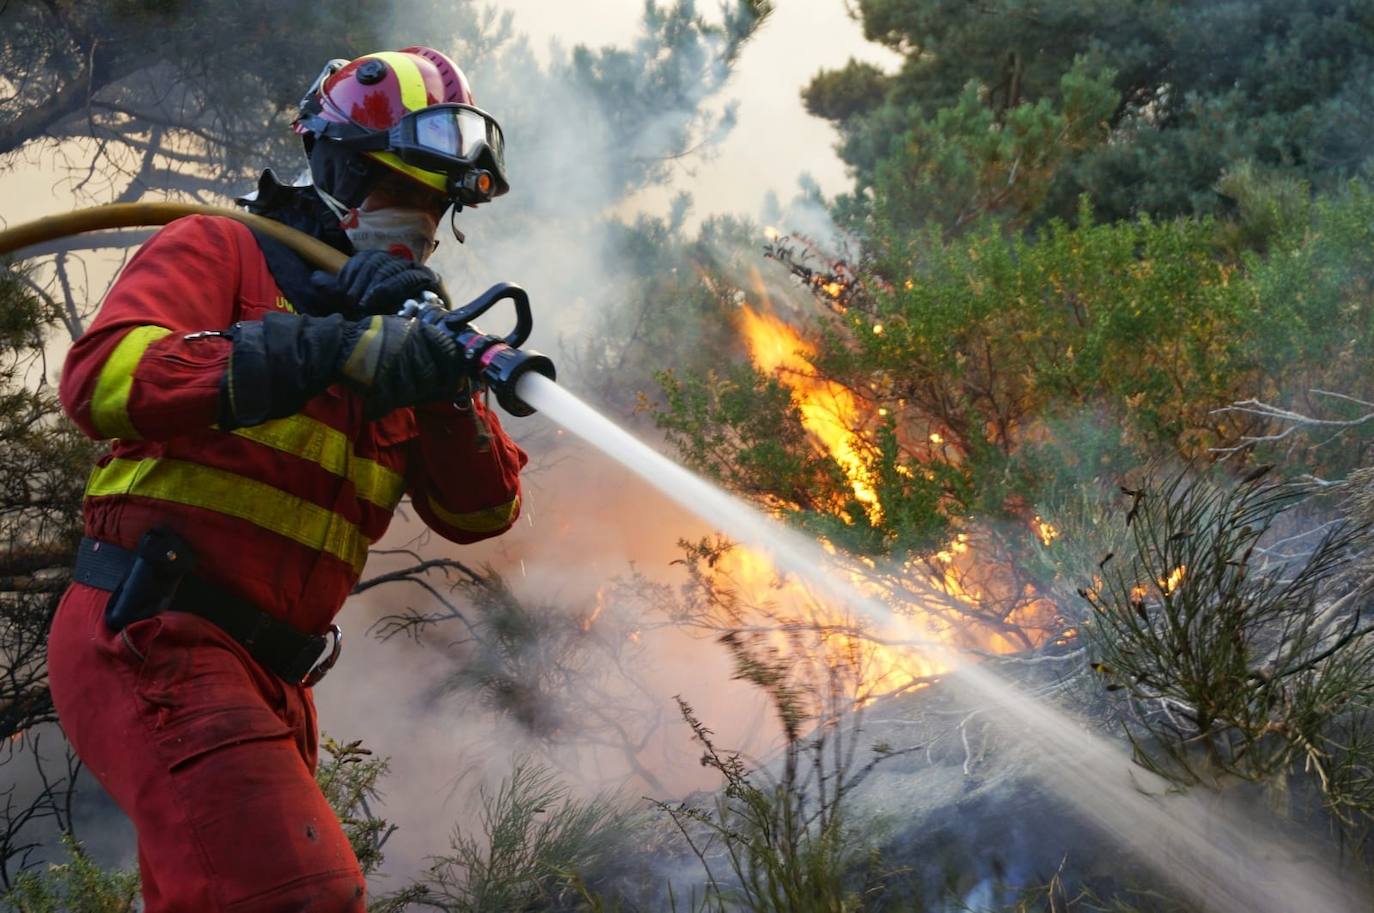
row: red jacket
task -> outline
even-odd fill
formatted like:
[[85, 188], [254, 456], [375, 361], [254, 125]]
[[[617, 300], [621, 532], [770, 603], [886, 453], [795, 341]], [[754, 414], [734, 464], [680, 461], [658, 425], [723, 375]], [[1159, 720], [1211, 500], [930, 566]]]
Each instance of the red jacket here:
[[292, 310], [275, 284], [253, 235], [242, 225], [228, 218], [193, 216], [173, 222], [146, 243], [117, 279], [91, 328], [75, 342], [66, 360], [59, 391], [67, 413], [89, 436], [115, 439], [88, 482], [84, 507], [86, 535], [132, 548], [148, 528], [163, 524], [185, 536], [196, 549], [196, 572], [306, 631], [324, 631], [359, 577], [370, 545], [382, 536], [402, 495], [410, 494], [415, 512], [441, 536], [461, 544], [495, 536], [514, 524], [520, 505], [518, 473], [528, 458], [480, 403], [463, 413], [446, 403], [398, 410], [375, 422], [363, 420], [361, 399], [338, 384], [311, 401], [298, 415], [227, 433], [216, 429], [220, 385], [232, 344], [225, 337], [192, 335], [257, 318], [271, 309]]

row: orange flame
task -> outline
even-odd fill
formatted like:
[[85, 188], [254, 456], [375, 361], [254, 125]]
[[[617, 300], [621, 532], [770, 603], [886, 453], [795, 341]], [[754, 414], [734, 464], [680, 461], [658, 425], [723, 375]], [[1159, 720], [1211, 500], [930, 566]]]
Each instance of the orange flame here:
[[[819, 605], [805, 587], [790, 577], [779, 579], [775, 566], [765, 554], [737, 545], [722, 557], [719, 567], [741, 590], [760, 602], [765, 600], [783, 616], [812, 619], [803, 626], [816, 631], [823, 646], [823, 660], [833, 669], [841, 665], [858, 666], [860, 688], [856, 698], [856, 706], [862, 706], [881, 696], [946, 671], [945, 667], [900, 644], [887, 644], [885, 640], [899, 641], [908, 636], [906, 631], [863, 626], [863, 630], [850, 619]], [[786, 623], [771, 634], [771, 642], [783, 650], [788, 649]], [[852, 580], [861, 589], [871, 589], [871, 583], [857, 573]]]
[[874, 523], [881, 521], [881, 508], [870, 473], [860, 452], [860, 440], [850, 428], [861, 413], [854, 395], [843, 386], [818, 377], [810, 360], [816, 350], [785, 322], [770, 314], [759, 312], [745, 305], [740, 308], [740, 327], [750, 351], [752, 361], [763, 373], [775, 376], [791, 390], [806, 429], [844, 471], [856, 499], [864, 505]]
[[[874, 479], [863, 456], [863, 444], [854, 429], [862, 427], [868, 416], [865, 405], [847, 388], [818, 376], [814, 367], [815, 347], [784, 321], [770, 313], [761, 278], [755, 276], [763, 309], [743, 305], [739, 310], [739, 327], [756, 368], [788, 386], [810, 438], [842, 468], [853, 492], [875, 524], [883, 519]], [[1006, 621], [1030, 629], [1054, 614], [1054, 605], [1004, 578], [996, 566], [983, 566], [973, 552], [968, 533], [961, 533], [930, 557], [938, 571], [932, 575], [918, 560], [907, 565], [950, 599], [977, 607], [987, 599], [1018, 604]], [[872, 630], [857, 632], [841, 611], [820, 609], [831, 617], [818, 623], [830, 657], [865, 656], [864, 689], [872, 695], [908, 686], [947, 670], [942, 664], [920, 655], [900, 643], [907, 634]], [[775, 567], [762, 555], [738, 546], [727, 555], [724, 569], [746, 593], [767, 594], [767, 602], [784, 605], [789, 615], [816, 617], [817, 604], [795, 583], [777, 584]], [[937, 621], [929, 627], [945, 629], [947, 641], [1001, 653], [1023, 650], [1027, 645], [995, 630], [952, 629]], [[1060, 535], [1057, 528], [1037, 516], [1031, 527], [1046, 546]], [[878, 583], [857, 571], [852, 580], [860, 589], [882, 598], [890, 595]], [[947, 443], [942, 433], [930, 429], [927, 441], [936, 448]], [[880, 322], [870, 328], [875, 335], [885, 332]], [[911, 477], [912, 468], [902, 465], [896, 470]], [[822, 545], [834, 555], [834, 546], [822, 539]], [[875, 414], [888, 415], [886, 408], [873, 408]]]
[[1162, 578], [1158, 581], [1161, 589], [1166, 594], [1171, 594], [1179, 587], [1187, 573], [1187, 569], [1185, 565], [1180, 565], [1171, 572], [1166, 578]]
[[605, 588], [603, 587], [597, 590], [595, 604], [591, 612], [582, 617], [577, 624], [583, 633], [589, 633], [596, 622], [606, 609]]
[[1060, 535], [1059, 531], [1056, 527], [1044, 520], [1037, 514], [1032, 521], [1032, 527], [1038, 537], [1044, 546], [1050, 546]]

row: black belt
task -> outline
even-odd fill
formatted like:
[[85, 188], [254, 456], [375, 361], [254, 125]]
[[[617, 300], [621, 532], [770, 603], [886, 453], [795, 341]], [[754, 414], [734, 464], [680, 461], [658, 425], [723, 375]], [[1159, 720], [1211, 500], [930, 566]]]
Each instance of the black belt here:
[[[263, 611], [248, 601], [235, 596], [193, 575], [188, 575], [181, 579], [169, 609], [189, 613], [212, 622], [236, 640], [262, 665], [289, 683], [313, 686], [332, 668], [340, 653], [341, 631], [334, 625], [326, 636], [306, 634]], [[103, 590], [114, 591], [126, 577], [137, 558], [136, 553], [105, 542], [83, 537], [78, 553], [73, 574], [74, 581]]]

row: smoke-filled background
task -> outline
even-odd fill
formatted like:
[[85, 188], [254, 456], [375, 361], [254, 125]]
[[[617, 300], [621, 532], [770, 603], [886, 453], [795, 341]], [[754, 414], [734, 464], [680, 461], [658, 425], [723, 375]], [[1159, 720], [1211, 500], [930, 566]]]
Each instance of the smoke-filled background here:
[[[288, 126], [297, 98], [327, 58], [430, 43], [455, 57], [507, 134], [510, 195], [458, 217], [465, 245], [444, 230], [433, 264], [459, 301], [503, 280], [529, 289], [537, 326], [529, 345], [554, 357], [562, 385], [644, 441], [799, 533], [757, 536], [743, 507], [698, 516], [716, 494], [679, 481], [660, 491], [545, 414], [504, 423], [531, 456], [518, 526], [476, 547], [431, 537], [404, 504], [339, 619], [347, 633], [343, 661], [315, 693], [330, 750], [320, 778], [370, 872], [374, 909], [1051, 910], [1366, 910], [1374, 644], [1369, 638], [1372, 225], [1366, 142], [1374, 123], [1374, 20], [1363, 2], [940, 4], [909, 0], [545, 4], [393, 2], [0, 5], [0, 216], [10, 223], [93, 203], [170, 198], [225, 204], [266, 166], [294, 178], [303, 163]], [[58, 417], [51, 393], [62, 355], [143, 233], [114, 232], [31, 251], [5, 273], [0, 451], [4, 663], [0, 683], [3, 903], [19, 909], [128, 909], [133, 837], [97, 786], [66, 762], [43, 680], [43, 632], [63, 585], [91, 449]]]
[[[806, 114], [796, 89], [817, 67], [858, 54], [881, 60], [885, 52], [863, 42], [858, 25], [839, 8], [803, 4], [752, 22], [744, 5], [729, 14], [744, 17], [731, 26], [716, 9], [698, 11], [708, 25], [668, 51], [639, 3], [621, 3], [597, 12], [509, 4], [509, 36], [483, 61], [466, 64], [481, 104], [502, 117], [515, 194], [460, 220], [469, 240], [461, 248], [446, 236], [434, 261], [457, 299], [469, 298], [497, 281], [516, 281], [530, 291], [538, 317], [530, 346], [554, 356], [563, 382], [596, 402], [614, 402], [620, 417], [654, 440], [660, 437], [634, 401], [652, 390], [652, 365], [636, 364], [633, 322], [672, 321], [682, 330], [675, 343], [687, 351], [704, 344], [691, 316], [671, 316], [679, 301], [643, 301], [644, 243], [651, 232], [697, 225], [713, 214], [761, 220], [820, 172], [834, 192], [844, 185], [831, 127]], [[548, 756], [578, 789], [669, 799], [717, 785], [719, 777], [702, 766], [672, 696], [681, 695], [733, 746], [761, 757], [777, 747], [766, 700], [746, 684], [732, 682], [732, 661], [709, 634], [672, 624], [667, 607], [642, 598], [616, 605], [616, 585], [637, 572], [672, 586], [681, 584], [679, 539], [705, 537], [712, 529], [603, 456], [536, 418], [504, 423], [532, 455], [518, 527], [495, 541], [459, 550], [433, 540], [417, 550], [422, 557], [453, 556], [474, 569], [491, 568], [534, 612], [558, 614], [593, 638], [618, 638], [572, 661], [571, 677], [517, 700], [537, 705], [496, 714], [468, 689], [438, 697], [454, 667], [408, 637], [350, 642], [350, 661], [362, 673], [318, 694], [323, 728], [341, 738], [359, 738], [392, 761], [394, 785], [387, 787], [388, 817], [400, 826], [388, 855], [402, 872], [441, 845], [456, 820], [470, 819], [476, 786], [498, 784], [519, 756]], [[391, 587], [355, 599], [360, 626], [390, 611], [435, 609], [425, 590]], [[792, 52], [818, 30], [842, 35], [820, 60]], [[402, 516], [381, 546], [401, 547], [424, 529]], [[798, 198], [794, 209], [810, 225], [829, 223], [822, 206]], [[720, 248], [748, 260], [756, 251], [731, 237]]]
[[[744, 4], [721, 11], [610, 2], [601, 10], [459, 3], [373, 9], [377, 47], [430, 42], [454, 56], [506, 131], [513, 195], [458, 218], [468, 242], [461, 246], [444, 227], [433, 261], [458, 300], [500, 281], [517, 281], [531, 292], [537, 316], [533, 346], [553, 356], [566, 384], [631, 403], [652, 381], [643, 367], [625, 379], [600, 370], [633, 344], [618, 320], [636, 319], [633, 283], [643, 274], [636, 221], [679, 230], [713, 214], [761, 215], [808, 188], [842, 189], [843, 175], [830, 126], [806, 114], [796, 89], [813, 70], [855, 54], [878, 60], [894, 56], [863, 41], [859, 25], [840, 7], [800, 6], [777, 14]], [[478, 787], [494, 787], [526, 754], [547, 757], [581, 793], [603, 790], [668, 799], [718, 782], [700, 767], [671, 695], [690, 699], [742, 749], [765, 754], [774, 735], [765, 703], [745, 686], [731, 687], [731, 662], [707, 635], [676, 631], [663, 607], [641, 602], [623, 609], [614, 636], [626, 642], [578, 661], [574, 673], [605, 689], [571, 703], [552, 699], [583, 684], [573, 677], [513, 716], [484, 704], [482, 682], [447, 684], [469, 653], [446, 657], [441, 649], [456, 633], [446, 624], [425, 636], [374, 636], [377, 620], [399, 613], [444, 611], [428, 587], [447, 593], [458, 572], [413, 587], [403, 582], [357, 596], [343, 617], [353, 674], [316, 693], [325, 732], [340, 739], [359, 739], [392, 762], [385, 807], [399, 830], [389, 843], [390, 873], [403, 878], [443, 847], [456, 822], [471, 824]], [[275, 137], [242, 112], [217, 110], [231, 87], [185, 85], [196, 76], [231, 84], [239, 75], [229, 59], [187, 68], [180, 56], [202, 51], [194, 34], [244, 23], [172, 14], [171, 31], [188, 44], [114, 89], [109, 125], [56, 115], [55, 129], [23, 136], [24, 119], [15, 118], [9, 166], [0, 180], [9, 225], [91, 203], [177, 196], [218, 203], [252, 188], [260, 166], [294, 179], [304, 164], [280, 114]], [[452, 557], [478, 573], [499, 575], [518, 599], [574, 625], [605, 610], [607, 589], [640, 570], [670, 582], [680, 538], [704, 536], [710, 529], [592, 451], [571, 443], [538, 418], [506, 425], [532, 455], [518, 528], [492, 543], [460, 549], [424, 537], [424, 527], [402, 510], [381, 549], [406, 549], [423, 558]], [[25, 375], [31, 384], [55, 381], [63, 352], [140, 235], [127, 232], [110, 251], [95, 249], [41, 263], [36, 272], [70, 294], [65, 329], [49, 339], [46, 362]], [[17, 25], [10, 61], [15, 75], [45, 65], [61, 75], [68, 17], [36, 15]], [[97, 795], [81, 798], [91, 820], [82, 837], [108, 861], [128, 866], [134, 857], [126, 827]], [[220, 148], [156, 141], [208, 112]], [[321, 33], [308, 43], [323, 60], [373, 47], [350, 34], [336, 47]], [[824, 54], [798, 57], [791, 50], [819, 30], [831, 35]], [[282, 97], [261, 101], [289, 106], [301, 91], [273, 72], [267, 78]], [[122, 24], [136, 34], [167, 26], [153, 9]], [[408, 555], [375, 557], [367, 576], [412, 564]], [[622, 680], [597, 664], [629, 658], [635, 665]], [[797, 201], [807, 220], [829, 221], [820, 206]], [[150, 133], [121, 106], [142, 104]], [[16, 77], [11, 105], [20, 108], [26, 85]], [[121, 13], [99, 11], [92, 20], [114, 25]], [[471, 598], [459, 592], [452, 602], [471, 614]], [[264, 45], [251, 54], [268, 59], [275, 49]], [[648, 429], [650, 423], [628, 411], [624, 417]], [[272, 142], [255, 148], [253, 130]]]

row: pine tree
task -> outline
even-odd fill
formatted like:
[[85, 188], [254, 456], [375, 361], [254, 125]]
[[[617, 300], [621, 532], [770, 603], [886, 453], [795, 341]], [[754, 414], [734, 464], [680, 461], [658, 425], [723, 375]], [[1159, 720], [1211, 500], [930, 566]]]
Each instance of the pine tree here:
[[[1095, 138], [1059, 132], [1070, 148], [1053, 169], [1042, 200], [1026, 208], [1019, 199], [995, 208], [1038, 219], [1075, 216], [1078, 194], [1088, 193], [1100, 220], [1139, 214], [1225, 213], [1229, 203], [1215, 188], [1222, 174], [1246, 161], [1268, 173], [1299, 177], [1321, 189], [1359, 172], [1368, 157], [1365, 141], [1374, 113], [1368, 82], [1374, 67], [1374, 10], [1360, 0], [1322, 0], [1164, 4], [1144, 1], [1058, 0], [1032, 5], [1016, 0], [974, 4], [893, 0], [861, 0], [857, 5], [866, 35], [903, 55], [901, 70], [887, 76], [860, 62], [820, 74], [802, 93], [810, 111], [836, 123], [842, 134], [841, 156], [856, 170], [856, 193], [894, 191], [903, 179], [920, 181], [928, 171], [949, 170], [940, 143], [960, 142], [959, 129], [971, 118], [981, 118], [980, 129], [1017, 135], [1026, 119], [1042, 120], [1052, 112], [1070, 120], [1085, 78], [1101, 80], [1091, 93], [1109, 92], [1109, 104], [1082, 109]], [[1033, 184], [1047, 175], [1006, 177], [1012, 165], [1043, 167], [1034, 149], [997, 157], [983, 194], [1012, 183]], [[913, 213], [874, 206], [894, 219], [913, 218]], [[863, 211], [861, 195], [850, 202]]]

